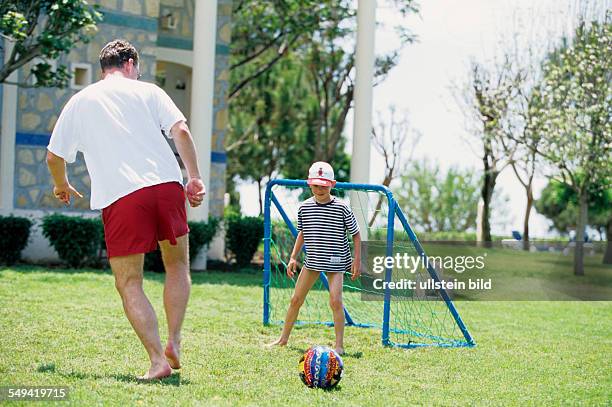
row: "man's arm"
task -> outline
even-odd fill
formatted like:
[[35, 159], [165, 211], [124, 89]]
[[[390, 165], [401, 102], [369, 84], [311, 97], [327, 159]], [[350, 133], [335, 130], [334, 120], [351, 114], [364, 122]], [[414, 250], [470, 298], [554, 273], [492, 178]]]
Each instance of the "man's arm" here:
[[54, 154], [51, 151], [47, 151], [47, 164], [53, 180], [54, 186], [53, 191], [56, 198], [68, 205], [70, 204], [70, 196], [73, 195], [81, 198], [84, 196], [70, 185], [67, 177], [66, 168], [66, 163], [64, 159]]
[[197, 160], [196, 149], [191, 134], [187, 125], [184, 121], [179, 121], [172, 127], [170, 131], [173, 138], [179, 154], [187, 170], [188, 176], [188, 181], [185, 189], [187, 197], [192, 207], [198, 207], [202, 202], [206, 192], [204, 183], [202, 182]]

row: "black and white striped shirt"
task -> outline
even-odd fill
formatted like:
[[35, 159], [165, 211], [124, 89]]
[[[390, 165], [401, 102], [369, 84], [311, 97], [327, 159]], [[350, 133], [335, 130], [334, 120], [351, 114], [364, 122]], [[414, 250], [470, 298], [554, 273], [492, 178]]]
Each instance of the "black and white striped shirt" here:
[[347, 230], [353, 236], [359, 232], [359, 228], [352, 210], [347, 204], [332, 196], [331, 201], [322, 205], [312, 197], [303, 202], [298, 210], [298, 216], [297, 229], [303, 232], [305, 248], [307, 253], [304, 266], [308, 269], [323, 272], [343, 272], [350, 270], [352, 262], [347, 234]]

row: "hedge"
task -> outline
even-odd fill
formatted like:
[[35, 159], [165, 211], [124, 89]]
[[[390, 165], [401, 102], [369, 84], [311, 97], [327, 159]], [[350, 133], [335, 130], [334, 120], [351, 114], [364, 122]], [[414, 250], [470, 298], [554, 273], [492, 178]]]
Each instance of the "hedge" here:
[[43, 236], [47, 238], [62, 260], [70, 267], [77, 268], [87, 265], [97, 265], [99, 262], [99, 256], [102, 245], [103, 228], [101, 220], [97, 219], [69, 216], [58, 214], [53, 214], [44, 217], [42, 223]]
[[[204, 247], [208, 246], [218, 232], [220, 224], [220, 220], [215, 217], [210, 217], [207, 222], [201, 221], [199, 222], [193, 221], [187, 222], [190, 230], [189, 237], [189, 257], [192, 261]], [[159, 247], [156, 251], [145, 254], [145, 260], [144, 269], [156, 272], [163, 272], [165, 271], [160, 250]]]
[[[89, 219], [58, 214], [44, 216], [42, 224], [43, 234], [49, 241], [51, 245], [57, 252], [61, 260], [65, 262], [69, 267], [77, 268], [85, 266], [99, 266], [101, 258], [100, 254], [105, 248], [103, 224], [100, 218]], [[188, 222], [190, 230], [189, 237], [189, 255], [191, 259], [195, 258], [202, 248], [210, 244], [219, 229], [220, 220], [214, 217], [210, 217], [208, 222]], [[151, 271], [163, 272], [164, 268], [161, 254], [159, 250], [146, 254], [144, 268]]]
[[24, 249], [27, 244], [30, 233], [32, 222], [27, 218], [12, 216], [0, 216], [0, 262], [10, 266], [20, 260], [22, 250]]
[[238, 266], [244, 267], [249, 265], [263, 237], [264, 228], [262, 217], [248, 217], [235, 214], [231, 214], [225, 219], [226, 233], [226, 245], [233, 255]]

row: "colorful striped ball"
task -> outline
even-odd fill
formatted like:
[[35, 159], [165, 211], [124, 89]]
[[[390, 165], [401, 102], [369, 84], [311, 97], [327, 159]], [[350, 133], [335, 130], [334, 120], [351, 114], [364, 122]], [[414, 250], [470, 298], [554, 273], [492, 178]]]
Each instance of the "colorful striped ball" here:
[[307, 387], [328, 389], [336, 386], [342, 377], [343, 367], [343, 361], [336, 351], [326, 346], [315, 346], [308, 349], [301, 358], [299, 364], [299, 374], [301, 379]]

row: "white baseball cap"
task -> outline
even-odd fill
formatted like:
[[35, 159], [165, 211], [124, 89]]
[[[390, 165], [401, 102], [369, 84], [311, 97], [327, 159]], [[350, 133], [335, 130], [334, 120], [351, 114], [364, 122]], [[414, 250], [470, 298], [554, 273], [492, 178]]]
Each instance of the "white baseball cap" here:
[[334, 171], [331, 165], [326, 162], [320, 161], [312, 164], [309, 170], [308, 179], [307, 181], [308, 185], [330, 186], [334, 186], [335, 182]]

